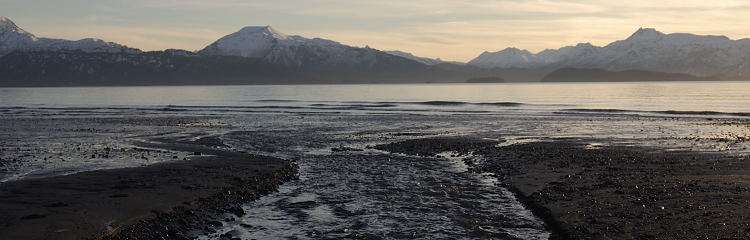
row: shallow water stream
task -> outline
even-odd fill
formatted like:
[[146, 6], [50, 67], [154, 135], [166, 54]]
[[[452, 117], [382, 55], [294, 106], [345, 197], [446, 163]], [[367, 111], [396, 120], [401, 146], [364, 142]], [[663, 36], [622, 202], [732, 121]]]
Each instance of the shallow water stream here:
[[227, 233], [243, 239], [368, 237], [373, 238], [473, 239], [480, 238], [507, 239], [546, 239], [550, 236], [544, 229], [542, 222], [522, 206], [509, 191], [499, 186], [493, 177], [470, 172], [460, 158], [421, 158], [367, 150], [362, 151], [331, 153], [327, 155], [303, 155], [296, 161], [300, 168], [300, 179], [283, 185], [278, 193], [271, 194], [245, 206], [246, 215], [234, 221], [227, 222], [218, 232], [203, 238], [212, 239]]

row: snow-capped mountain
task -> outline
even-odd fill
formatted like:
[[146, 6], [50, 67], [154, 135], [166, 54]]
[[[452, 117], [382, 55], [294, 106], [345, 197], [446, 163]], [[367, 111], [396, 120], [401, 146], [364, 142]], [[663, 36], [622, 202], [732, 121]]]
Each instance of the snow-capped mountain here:
[[526, 50], [511, 47], [497, 52], [484, 52], [479, 56], [467, 64], [485, 68], [528, 68], [537, 67], [547, 62], [544, 59]]
[[470, 77], [490, 75], [482, 72], [450, 70], [427, 65], [367, 47], [361, 48], [348, 46], [332, 41], [318, 38], [312, 39], [282, 34], [270, 27], [248, 27], [220, 39], [203, 50], [196, 52], [172, 49], [163, 51], [143, 52], [136, 50], [132, 52], [123, 46], [96, 40], [85, 40], [73, 41], [39, 38], [19, 28], [9, 20], [4, 19], [0, 44], [4, 52], [0, 57], [0, 86], [101, 86], [124, 85], [174, 85], [267, 84], [357, 83], [461, 82]]
[[487, 52], [466, 64], [419, 57], [409, 53], [348, 46], [331, 40], [282, 34], [269, 26], [243, 28], [218, 40], [198, 52], [172, 49], [162, 51], [144, 52], [118, 44], [95, 39], [73, 41], [38, 37], [20, 28], [8, 18], [0, 17], [0, 86], [82, 86], [101, 85], [272, 84], [347, 83], [394, 83], [465, 82], [469, 79], [482, 78], [504, 79], [513, 82], [548, 80], [564, 81], [582, 79], [577, 75], [602, 76], [591, 80], [602, 81], [643, 80], [645, 76], [655, 80], [686, 79], [685, 74], [698, 75], [697, 79], [738, 79], [750, 75], [750, 39], [734, 40], [720, 36], [701, 36], [689, 34], [664, 34], [653, 29], [640, 29], [625, 40], [617, 41], [601, 48], [587, 43], [534, 53], [516, 48], [509, 48], [495, 53]]
[[17, 26], [13, 21], [6, 17], [0, 16], [0, 57], [14, 51], [74, 51], [78, 50], [86, 52], [105, 52], [116, 53], [123, 52], [136, 53], [141, 51], [139, 50], [115, 43], [102, 41], [104, 40], [90, 38], [74, 41], [58, 39], [44, 38], [39, 38]]
[[238, 56], [263, 59], [269, 62], [288, 66], [303, 67], [317, 67], [370, 66], [376, 64], [378, 60], [386, 55], [392, 56], [381, 51], [367, 47], [363, 48], [348, 46], [334, 41], [317, 38], [311, 39], [296, 35], [292, 36], [281, 33], [269, 26], [259, 27], [252, 26], [243, 28], [237, 32], [233, 33], [221, 38], [198, 52], [200, 55], [211, 56]]
[[632, 69], [693, 74], [701, 76], [726, 75], [747, 76], [750, 72], [750, 39], [732, 40], [724, 36], [702, 36], [691, 34], [678, 33], [672, 34], [664, 34], [653, 29], [640, 29], [631, 36], [624, 40], [614, 42], [602, 48], [599, 53], [578, 63], [568, 63], [569, 66], [582, 67], [593, 67], [616, 71]]
[[575, 46], [568, 46], [558, 49], [548, 49], [536, 54], [539, 58], [543, 59], [546, 64], [561, 62], [576, 62], [581, 60], [590, 58], [598, 53], [600, 48], [596, 47], [589, 43], [581, 43]]
[[294, 41], [295, 37], [290, 37], [278, 32], [269, 25], [264, 27], [247, 27], [243, 28], [237, 32], [228, 35], [220, 39], [198, 52], [207, 55], [232, 56], [238, 56], [256, 58], [263, 58], [269, 54], [275, 46], [284, 41]]
[[617, 41], [603, 47], [597, 47], [590, 44], [580, 44], [553, 50], [547, 50], [534, 54], [524, 50], [508, 49], [499, 52], [491, 53], [486, 52], [470, 62], [471, 65], [487, 68], [538, 68], [542, 67], [553, 68], [573, 67], [578, 68], [597, 68], [614, 71], [631, 70], [631, 69], [690, 74], [701, 76], [725, 75], [730, 76], [745, 76], [750, 75], [750, 39], [732, 40], [723, 36], [705, 36], [681, 33], [665, 34], [650, 28], [641, 28], [625, 40]]

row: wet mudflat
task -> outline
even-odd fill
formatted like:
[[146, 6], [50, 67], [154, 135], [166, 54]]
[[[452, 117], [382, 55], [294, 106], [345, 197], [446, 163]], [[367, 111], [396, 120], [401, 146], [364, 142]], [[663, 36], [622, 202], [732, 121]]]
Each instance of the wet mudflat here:
[[5, 239], [187, 239], [197, 232], [202, 233], [216, 226], [224, 213], [230, 213], [236, 216], [244, 215], [241, 205], [276, 190], [279, 184], [296, 177], [296, 167], [282, 159], [245, 154], [218, 149], [201, 141], [183, 142], [163, 140], [159, 142], [140, 143], [145, 147], [167, 151], [190, 152], [194, 155], [183, 160], [176, 160], [138, 167], [88, 171], [66, 175], [18, 180], [0, 184], [0, 238]]
[[[713, 223], [730, 213], [720, 209], [742, 206], [742, 194], [730, 197], [739, 188], [724, 178], [735, 179], [741, 189], [742, 167], [735, 173], [730, 166], [742, 166], [742, 156], [747, 149], [748, 121], [740, 119], [674, 118], [604, 115], [417, 115], [392, 115], [308, 113], [258, 113], [227, 116], [114, 116], [37, 118], [2, 116], [0, 160], [6, 186], [25, 181], [49, 179], [104, 169], [152, 166], [184, 161], [199, 151], [202, 158], [228, 154], [271, 156], [292, 161], [299, 166], [299, 179], [283, 183], [278, 190], [246, 204], [207, 205], [211, 212], [188, 215], [152, 214], [145, 218], [123, 224], [118, 232], [127, 237], [152, 233], [156, 236], [196, 236], [201, 239], [291, 238], [296, 239], [354, 238], [381, 239], [423, 238], [449, 238], [542, 239], [559, 237], [590, 238], [629, 236], [636, 238], [658, 238], [669, 232], [666, 220], [684, 216]], [[176, 170], [174, 179], [140, 179], [138, 183], [178, 184], [174, 196], [200, 197], [204, 190], [181, 187], [192, 181]], [[698, 224], [676, 226], [693, 230], [693, 237], [735, 233], [746, 228], [727, 222], [726, 231], [703, 230]], [[131, 198], [135, 193], [114, 192], [105, 196], [102, 206]], [[53, 218], [51, 214], [31, 212], [14, 218], [19, 222]], [[54, 208], [82, 209], [79, 204], [65, 202], [44, 203]], [[670, 202], [670, 196], [680, 196], [687, 191], [694, 194], [695, 199]], [[114, 225], [110, 221], [90, 218], [92, 224]], [[625, 222], [644, 218], [660, 218], [639, 224]], [[739, 202], [733, 205], [718, 204], [730, 198]], [[101, 185], [105, 191], [129, 191]], [[186, 148], [184, 144], [201, 146], [202, 150]], [[166, 141], [172, 143], [169, 147], [153, 143]], [[167, 225], [173, 232], [153, 227]], [[124, 208], [109, 208], [120, 215]], [[76, 215], [65, 215], [70, 219], [85, 219]], [[715, 162], [718, 173], [710, 174]], [[250, 174], [239, 168], [235, 174]], [[661, 157], [663, 152], [677, 157]]]
[[472, 152], [479, 157], [466, 159], [473, 171], [494, 173], [502, 184], [518, 194], [523, 202], [538, 215], [545, 219], [554, 239], [745, 239], [750, 237], [750, 227], [747, 220], [750, 209], [750, 157], [742, 155], [688, 151], [667, 151], [657, 148], [603, 146], [591, 145], [585, 141], [571, 139], [520, 144], [498, 147], [489, 145], [482, 141], [467, 139], [421, 139], [388, 144], [379, 147], [387, 150], [415, 155], [425, 154], [424, 149], [446, 149], [466, 153]]

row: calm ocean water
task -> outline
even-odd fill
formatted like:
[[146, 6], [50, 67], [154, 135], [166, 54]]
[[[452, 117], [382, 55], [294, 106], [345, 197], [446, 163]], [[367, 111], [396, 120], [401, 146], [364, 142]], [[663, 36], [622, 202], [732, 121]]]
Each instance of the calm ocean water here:
[[219, 86], [155, 87], [82, 87], [60, 88], [0, 88], [0, 107], [3, 112], [22, 114], [44, 114], [51, 111], [57, 114], [64, 110], [58, 108], [75, 108], [75, 113], [126, 113], [130, 111], [148, 113], [153, 112], [178, 114], [270, 112], [357, 112], [380, 113], [416, 112], [422, 114], [513, 114], [556, 112], [651, 114], [687, 114], [736, 116], [745, 117], [750, 115], [750, 82], [635, 82], [631, 83], [530, 83], [474, 84], [326, 85]]

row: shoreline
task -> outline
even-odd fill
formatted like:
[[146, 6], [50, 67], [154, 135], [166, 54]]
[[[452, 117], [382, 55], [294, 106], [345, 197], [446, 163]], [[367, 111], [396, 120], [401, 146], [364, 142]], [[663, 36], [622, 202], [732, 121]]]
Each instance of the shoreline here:
[[137, 146], [175, 150], [195, 154], [187, 160], [177, 160], [138, 167], [90, 171], [67, 175], [0, 183], [0, 212], [4, 213], [0, 220], [0, 238], [7, 239], [127, 239], [155, 237], [164, 237], [168, 239], [185, 239], [194, 234], [211, 230], [210, 226], [215, 226], [229, 213], [239, 216], [245, 214], [240, 206], [276, 190], [281, 183], [296, 178], [296, 165], [282, 159], [236, 152], [214, 148], [218, 144], [214, 141], [179, 142], [175, 140], [159, 139], [159, 142], [137, 143]]

